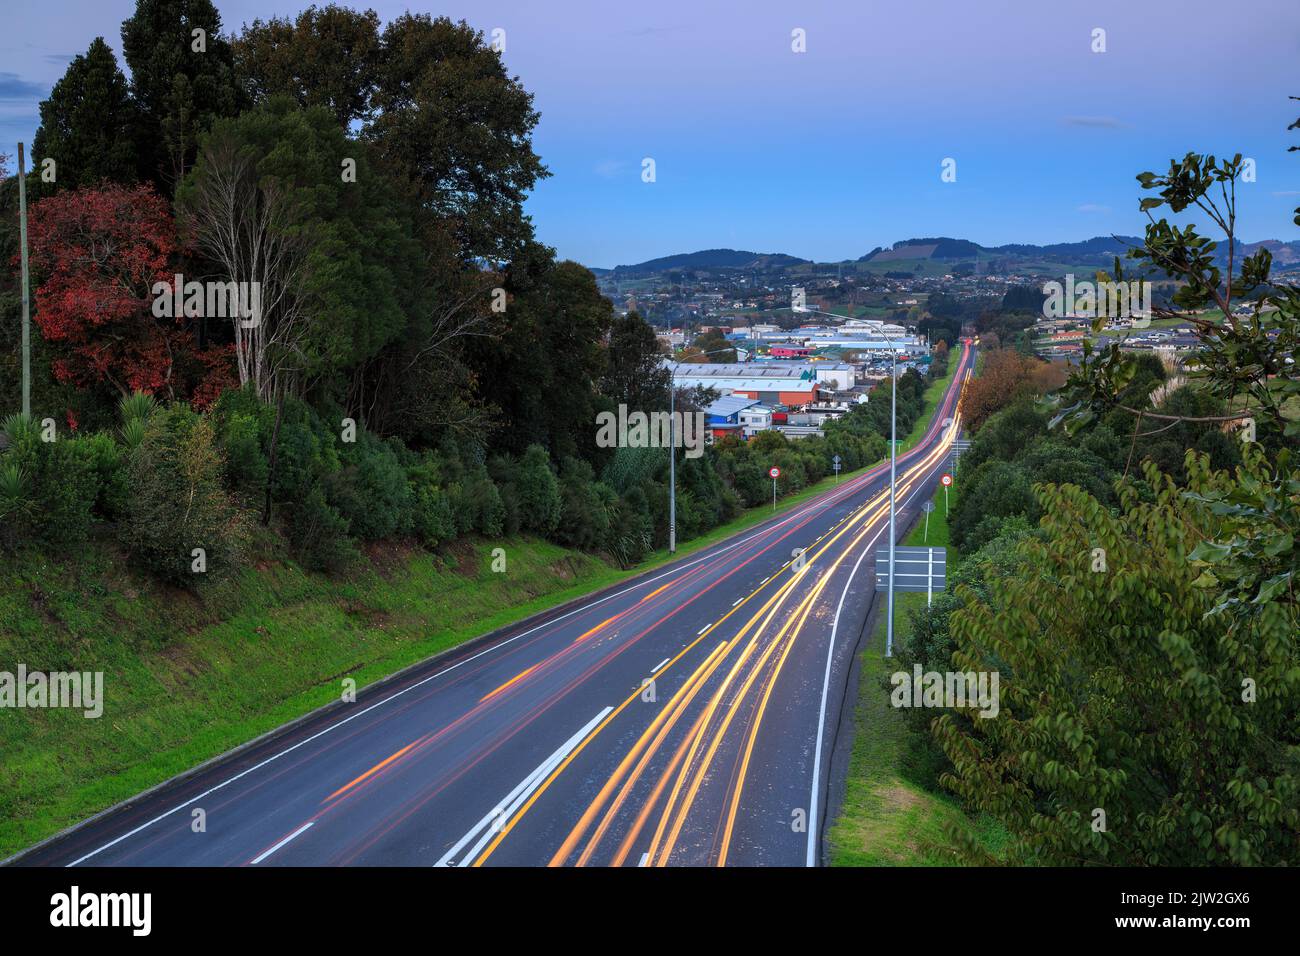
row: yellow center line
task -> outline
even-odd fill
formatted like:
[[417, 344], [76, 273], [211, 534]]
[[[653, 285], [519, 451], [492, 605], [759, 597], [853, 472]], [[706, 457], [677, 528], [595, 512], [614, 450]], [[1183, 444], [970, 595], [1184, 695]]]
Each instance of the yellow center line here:
[[[502, 828], [471, 865], [477, 867], [484, 863], [548, 788], [592, 741], [624, 710], [642, 694], [639, 687], [609, 713], [551, 772], [546, 779]], [[702, 632], [658, 671], [659, 675], [665, 674], [706, 637], [757, 595], [779, 575], [774, 574]], [[865, 518], [869, 525], [879, 516], [879, 510], [868, 518], [872, 505], [887, 496], [887, 489], [883, 489], [850, 515], [841, 529], [809, 561], [814, 560], [834, 546], [837, 540]], [[934, 458], [950, 443], [941, 439], [935, 450], [906, 471], [905, 477], [916, 474], [932, 466]], [[793, 576], [770, 600], [774, 600], [797, 581], [797, 576]], [[586, 632], [585, 637], [609, 623], [612, 618]], [[761, 609], [755, 617], [763, 615]]]

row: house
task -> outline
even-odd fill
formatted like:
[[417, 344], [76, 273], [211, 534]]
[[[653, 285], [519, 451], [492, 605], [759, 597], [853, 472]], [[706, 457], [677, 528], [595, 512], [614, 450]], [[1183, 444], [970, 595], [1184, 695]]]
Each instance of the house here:
[[715, 401], [703, 409], [706, 419], [706, 428], [711, 438], [716, 439], [732, 434], [744, 437], [749, 437], [744, 430], [742, 417], [746, 411], [759, 404], [757, 399], [732, 395], [728, 395]]
[[769, 430], [773, 423], [773, 410], [761, 404], [756, 403], [739, 412], [739, 421], [746, 439], [761, 431]]

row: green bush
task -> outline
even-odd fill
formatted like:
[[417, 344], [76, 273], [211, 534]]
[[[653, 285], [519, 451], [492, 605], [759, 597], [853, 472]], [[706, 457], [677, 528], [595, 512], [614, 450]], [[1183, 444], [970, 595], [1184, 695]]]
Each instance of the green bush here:
[[123, 525], [125, 543], [142, 563], [161, 578], [172, 583], [187, 585], [197, 583], [195, 549], [202, 549], [206, 575], [228, 574], [238, 565], [249, 540], [249, 523], [222, 484], [225, 465], [217, 449], [212, 422], [184, 406], [173, 406], [152, 415], [140, 444], [131, 455], [129, 470], [130, 499], [128, 513]]
[[94, 477], [96, 492], [93, 508], [94, 514], [109, 520], [116, 520], [125, 515], [130, 499], [128, 480], [128, 460], [122, 449], [109, 433], [99, 432], [72, 440], [74, 450], [85, 461]]
[[352, 534], [360, 539], [372, 541], [407, 534], [412, 529], [413, 513], [413, 499], [406, 472], [393, 449], [364, 432], [353, 447], [348, 450], [345, 467], [329, 477], [326, 486], [328, 500], [347, 521]]
[[523, 527], [547, 537], [557, 528], [560, 519], [561, 505], [559, 486], [546, 449], [539, 445], [531, 445], [527, 449], [518, 466], [515, 485], [519, 496]]
[[291, 506], [288, 528], [288, 537], [295, 556], [308, 569], [337, 573], [348, 566], [359, 556], [349, 536], [347, 520], [329, 505], [321, 488], [315, 486], [302, 499]]
[[[29, 538], [53, 549], [66, 549], [77, 546], [86, 539], [99, 492], [95, 452], [79, 439], [65, 438], [47, 442], [42, 440], [39, 426], [27, 427], [12, 421], [5, 428], [10, 441], [2, 461], [16, 474], [24, 476], [21, 486], [25, 489], [26, 505], [19, 507], [15, 501], [12, 513], [18, 540]], [[18, 482], [11, 482], [11, 493], [17, 490]]]
[[609, 508], [616, 498], [611, 489], [596, 482], [591, 466], [586, 462], [569, 456], [563, 463], [560, 480], [561, 516], [553, 534], [554, 540], [566, 546], [594, 552], [604, 545], [608, 538], [611, 519]]

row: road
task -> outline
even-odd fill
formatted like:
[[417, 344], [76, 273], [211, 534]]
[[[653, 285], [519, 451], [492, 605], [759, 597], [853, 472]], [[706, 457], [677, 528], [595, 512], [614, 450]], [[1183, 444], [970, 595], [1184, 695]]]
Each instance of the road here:
[[[873, 595], [873, 546], [884, 543], [888, 525], [887, 463], [730, 539], [573, 605], [538, 617], [298, 724], [106, 814], [25, 856], [20, 864], [136, 866], [415, 865], [813, 865], [819, 861], [833, 730], [839, 719], [846, 674]], [[949, 445], [961, 427], [957, 398], [973, 366], [970, 346], [962, 352], [952, 384], [921, 442], [898, 460], [898, 500], [904, 516], [914, 514], [949, 461]]]

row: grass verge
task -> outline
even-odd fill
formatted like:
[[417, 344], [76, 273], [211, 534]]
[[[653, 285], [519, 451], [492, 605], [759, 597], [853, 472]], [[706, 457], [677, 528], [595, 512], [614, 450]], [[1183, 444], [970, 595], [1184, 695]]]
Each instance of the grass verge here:
[[[890, 705], [888, 677], [896, 670], [896, 661], [883, 657], [886, 623], [882, 596], [874, 630], [862, 653], [854, 718], [854, 739], [842, 805], [828, 833], [829, 860], [832, 866], [941, 866], [962, 864], [951, 835], [953, 829], [965, 833], [995, 856], [1005, 839], [1004, 831], [990, 816], [970, 817], [953, 797], [919, 784], [912, 769], [916, 739], [904, 712]], [[912, 631], [908, 610], [924, 608], [927, 596], [919, 591], [895, 594], [895, 643], [906, 643]], [[944, 516], [943, 491], [939, 487], [935, 496], [937, 508], [931, 515], [928, 542], [931, 546], [948, 545], [948, 526]], [[904, 540], [906, 545], [923, 545], [922, 523], [918, 523]], [[948, 547], [950, 572], [956, 553]]]
[[[165, 588], [129, 573], [125, 558], [102, 540], [65, 559], [25, 551], [0, 567], [0, 671], [83, 671], [104, 672], [105, 710], [99, 719], [86, 719], [78, 709], [0, 709], [0, 859], [339, 697], [343, 678], [353, 678], [358, 689], [412, 664], [503, 626], [664, 564], [675, 557], [661, 550], [633, 569], [619, 570], [599, 559], [533, 538], [459, 541], [437, 555], [396, 546], [370, 549], [364, 565], [341, 580], [307, 572], [275, 553], [227, 582], [194, 592]], [[759, 506], [678, 548], [676, 558], [701, 550], [773, 516], [771, 506]], [[775, 513], [787, 512], [835, 486], [832, 476], [780, 500]], [[929, 386], [924, 410], [905, 448], [918, 441], [950, 377]], [[508, 573], [491, 572], [492, 549], [505, 549]], [[866, 472], [865, 468], [840, 476], [841, 483]]]

